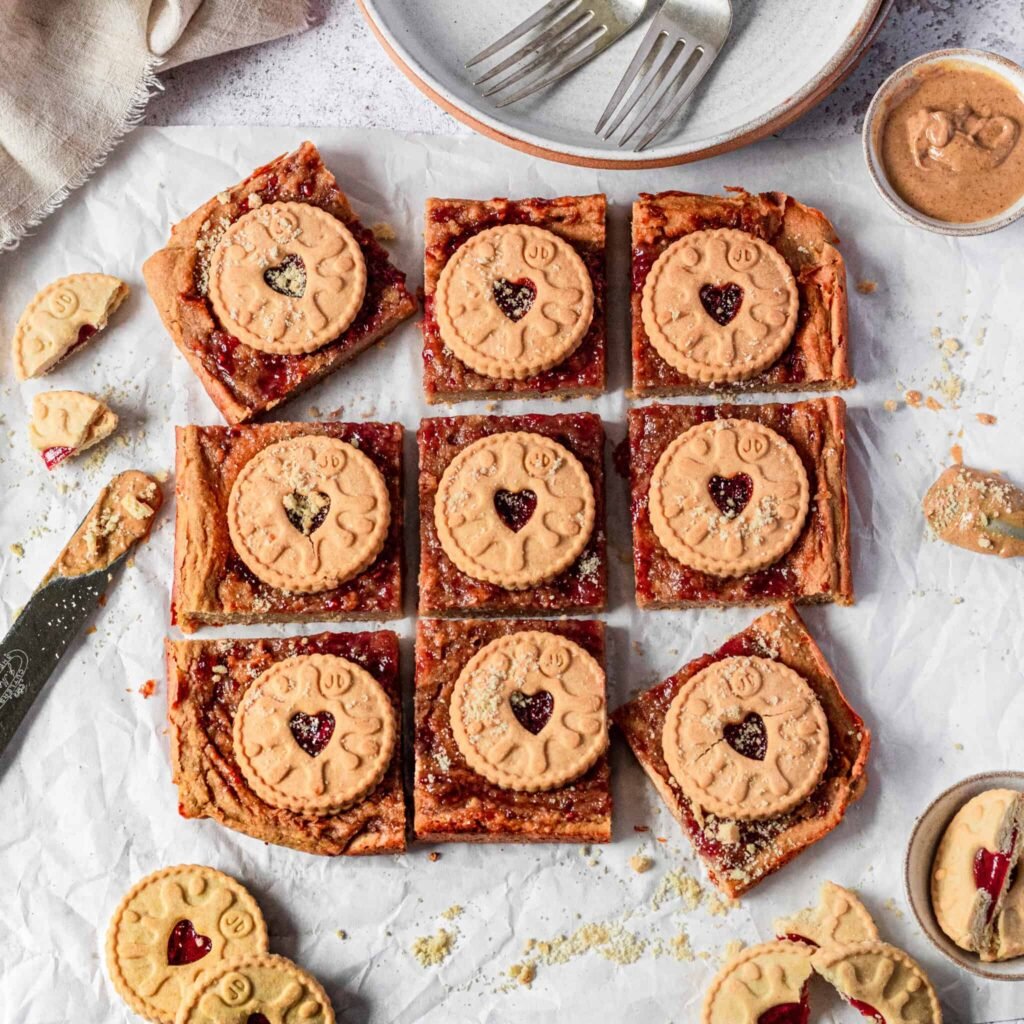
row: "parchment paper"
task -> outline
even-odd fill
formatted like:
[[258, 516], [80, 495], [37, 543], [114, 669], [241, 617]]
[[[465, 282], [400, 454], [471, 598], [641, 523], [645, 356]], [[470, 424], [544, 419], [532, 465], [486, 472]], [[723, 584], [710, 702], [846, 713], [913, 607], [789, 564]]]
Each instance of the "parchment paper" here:
[[[826, 211], [838, 227], [850, 274], [852, 355], [860, 386], [847, 394], [856, 607], [809, 608], [805, 617], [853, 703], [874, 731], [869, 790], [838, 830], [722, 915], [687, 843], [621, 742], [614, 748], [615, 841], [607, 848], [442, 845], [436, 862], [420, 844], [401, 857], [330, 860], [265, 845], [211, 823], [181, 820], [170, 778], [161, 644], [168, 631], [173, 509], [166, 506], [157, 529], [95, 618], [96, 630], [73, 645], [0, 766], [0, 1019], [5, 1023], [132, 1020], [105, 978], [101, 948], [110, 914], [128, 885], [152, 870], [182, 861], [210, 864], [237, 876], [253, 891], [269, 919], [273, 950], [296, 959], [322, 978], [343, 1021], [697, 1021], [702, 995], [728, 942], [770, 938], [773, 917], [806, 904], [826, 877], [861, 890], [885, 937], [907, 948], [930, 971], [952, 1023], [1002, 1020], [1024, 1015], [1024, 987], [969, 978], [941, 959], [916, 928], [902, 893], [902, 858], [914, 818], [942, 788], [976, 771], [1023, 766], [1022, 566], [948, 548], [927, 538], [918, 506], [921, 495], [960, 443], [968, 462], [1024, 480], [1021, 336], [1024, 224], [992, 236], [957, 241], [916, 231], [892, 215], [873, 191], [856, 141], [768, 143], [687, 168], [627, 173], [596, 172], [540, 162], [477, 138], [404, 137], [366, 130], [318, 130], [314, 137], [366, 224], [387, 220], [396, 228], [395, 261], [420, 284], [422, 205], [427, 196], [555, 195], [605, 190], [612, 201], [610, 244], [612, 391], [600, 400], [556, 406], [599, 409], [613, 444], [623, 438], [628, 356], [628, 204], [639, 190], [783, 189]], [[25, 303], [45, 282], [74, 271], [105, 271], [128, 279], [134, 291], [107, 331], [48, 378], [18, 386], [4, 362], [0, 629], [8, 625], [107, 478], [123, 468], [173, 469], [173, 424], [221, 422], [215, 409], [166, 335], [142, 285], [140, 263], [167, 238], [169, 226], [209, 196], [305, 137], [300, 129], [140, 129], [34, 238], [0, 261], [0, 335], [7, 340]], [[613, 707], [753, 620], [753, 610], [639, 614], [632, 603], [626, 489], [608, 464], [612, 600], [609, 676]], [[408, 429], [406, 486], [411, 581], [416, 568], [413, 430], [428, 409], [421, 399], [419, 330], [413, 322], [280, 412], [289, 418], [399, 419]], [[47, 473], [24, 432], [32, 393], [59, 386], [105, 394], [123, 419], [119, 435], [95, 453]], [[439, 966], [422, 967], [410, 951], [416, 939], [442, 929], [453, 935], [452, 952]], [[911, 387], [936, 396], [943, 410], [883, 407]], [[817, 984], [814, 1001], [831, 1024], [856, 1019]], [[705, 894], [695, 910], [671, 880], [679, 870], [700, 880]], [[604, 924], [552, 949], [522, 952], [527, 939], [550, 941], [592, 923]], [[529, 989], [508, 977], [509, 966], [534, 959], [538, 974]], [[405, 683], [410, 687], [412, 618], [401, 621]], [[261, 635], [319, 629], [282, 626], [209, 632]], [[679, 961], [671, 941], [685, 931], [694, 956]], [[627, 862], [638, 852], [653, 857], [653, 869], [640, 875]], [[511, 410], [555, 408], [555, 403], [510, 403]], [[152, 700], [138, 692], [150, 678], [158, 682]], [[995, 426], [978, 423], [979, 411], [999, 417]]]

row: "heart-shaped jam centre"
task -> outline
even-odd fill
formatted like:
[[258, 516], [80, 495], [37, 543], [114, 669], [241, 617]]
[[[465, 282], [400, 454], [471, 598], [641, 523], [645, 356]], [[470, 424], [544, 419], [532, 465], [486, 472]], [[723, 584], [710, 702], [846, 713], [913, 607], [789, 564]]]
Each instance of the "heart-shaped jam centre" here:
[[273, 290], [288, 297], [300, 298], [304, 295], [307, 281], [304, 263], [300, 256], [292, 254], [285, 257], [280, 264], [269, 268], [264, 272], [264, 281]]
[[269, 1019], [263, 1014], [259, 1012], [255, 1012], [250, 1014], [247, 1019], [246, 1024], [270, 1024]]
[[728, 478], [717, 475], [713, 475], [708, 482], [708, 492], [721, 513], [728, 518], [734, 518], [742, 512], [750, 500], [753, 490], [753, 482], [750, 476], [744, 473], [740, 473]]
[[739, 311], [743, 300], [743, 289], [735, 283], [728, 283], [720, 286], [706, 284], [701, 287], [699, 294], [702, 305], [710, 317], [722, 326], [728, 325], [735, 317]]
[[305, 536], [311, 535], [325, 520], [330, 509], [330, 499], [327, 494], [317, 491], [306, 493], [296, 491], [285, 495], [283, 503], [288, 518], [293, 527]]
[[514, 282], [501, 278], [493, 283], [492, 292], [496, 303], [506, 317], [515, 323], [523, 318], [529, 311], [537, 294], [537, 290], [533, 282], [527, 279], [522, 279]]
[[333, 734], [335, 727], [335, 718], [329, 711], [322, 711], [314, 715], [308, 715], [302, 712], [296, 712], [289, 721], [290, 730], [296, 742], [303, 751], [311, 757], [316, 757], [325, 749]]
[[181, 966], [193, 963], [207, 956], [212, 951], [212, 940], [208, 937], [197, 933], [191, 921], [186, 918], [177, 922], [169, 935], [167, 945], [167, 961], [169, 966]]
[[735, 751], [743, 756], [754, 760], [763, 761], [767, 751], [767, 737], [765, 725], [761, 716], [755, 713], [750, 713], [741, 722], [728, 724], [723, 729], [723, 735], [725, 740]]
[[493, 499], [496, 513], [505, 525], [514, 532], [518, 532], [529, 522], [535, 511], [537, 503], [537, 496], [533, 491], [527, 490], [512, 492], [505, 490], [499, 490], [495, 494]]
[[860, 1000], [854, 999], [849, 999], [850, 1005], [865, 1017], [880, 1024], [886, 1024], [886, 1020], [881, 1013], [869, 1004]]
[[805, 1002], [780, 1004], [770, 1008], [762, 1013], [758, 1018], [757, 1024], [808, 1024], [809, 1018], [809, 1004]]
[[509, 700], [513, 713], [520, 724], [533, 735], [537, 735], [547, 724], [553, 712], [554, 700], [552, 694], [547, 691], [541, 691], [528, 695], [516, 689], [510, 696]]

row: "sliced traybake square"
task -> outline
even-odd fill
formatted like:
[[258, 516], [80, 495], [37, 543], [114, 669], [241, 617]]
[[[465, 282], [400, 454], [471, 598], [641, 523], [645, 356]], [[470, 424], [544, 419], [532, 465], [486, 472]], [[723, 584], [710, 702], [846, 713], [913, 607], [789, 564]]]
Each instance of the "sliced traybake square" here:
[[147, 260], [142, 269], [151, 296], [170, 334], [228, 423], [243, 423], [289, 400], [389, 333], [416, 310], [416, 302], [405, 286], [405, 275], [392, 264], [387, 252], [360, 221], [313, 142], [304, 142], [295, 152], [282, 155], [214, 197], [172, 228], [170, 242]]
[[[610, 842], [612, 801], [605, 725], [604, 624], [593, 620], [457, 620], [421, 619], [417, 625], [415, 699], [414, 770], [415, 835], [424, 841], [511, 842]], [[453, 717], [453, 700], [465, 709]]]
[[[173, 780], [178, 788], [179, 812], [185, 818], [208, 818], [263, 841], [321, 855], [397, 852], [405, 848], [405, 814], [401, 762], [398, 637], [392, 631], [325, 633], [299, 637], [184, 641], [165, 641]], [[313, 686], [272, 736], [265, 748], [281, 757], [286, 771], [263, 772], [258, 758], [243, 769], [235, 721], [241, 713], [257, 716], [264, 710], [255, 687], [277, 685], [273, 677], [283, 672], [289, 684]], [[332, 743], [348, 742], [336, 693], [326, 681], [342, 678], [349, 687], [340, 697], [372, 703], [386, 701], [391, 710], [388, 744], [376, 766], [350, 768], [352, 758], [338, 753]], [[314, 805], [319, 795], [354, 784], [348, 795], [368, 790], [350, 803], [342, 792], [340, 811]], [[379, 734], [365, 726], [357, 731], [365, 739], [350, 748], [366, 755], [365, 736]], [[387, 704], [372, 709], [379, 723], [390, 716], [379, 713]], [[263, 787], [277, 783], [277, 792]]]
[[276, 622], [313, 622], [399, 618], [402, 610], [402, 425], [395, 423], [327, 423], [255, 423], [233, 427], [188, 425], [176, 429], [176, 527], [172, 617], [186, 633], [206, 625]]
[[419, 609], [422, 615], [494, 615], [583, 613], [603, 610], [607, 597], [603, 459], [604, 433], [599, 416], [589, 413], [549, 415], [469, 416], [422, 420], [418, 433], [420, 533]]
[[639, 396], [715, 393], [720, 390], [770, 392], [845, 389], [856, 384], [850, 372], [846, 272], [833, 227], [823, 213], [781, 192], [754, 194], [731, 188], [725, 197], [673, 191], [641, 195], [633, 205], [631, 294], [633, 391]]
[[779, 602], [852, 604], [853, 600], [845, 435], [845, 403], [838, 396], [786, 404], [704, 406], [653, 404], [628, 411], [628, 439], [619, 449], [620, 467], [630, 480], [636, 601], [641, 608], [659, 608], [770, 604]]
[[849, 805], [861, 796], [866, 784], [865, 766], [870, 746], [870, 731], [848, 703], [829, 665], [792, 604], [768, 611], [712, 653], [698, 658], [613, 712], [613, 720], [707, 868], [711, 881], [731, 898], [739, 896], [835, 829]]
[[428, 199], [425, 212], [424, 316], [422, 321], [425, 394], [431, 404], [485, 398], [565, 397], [602, 393], [606, 378], [606, 281], [605, 258], [607, 200], [603, 194], [542, 199]]

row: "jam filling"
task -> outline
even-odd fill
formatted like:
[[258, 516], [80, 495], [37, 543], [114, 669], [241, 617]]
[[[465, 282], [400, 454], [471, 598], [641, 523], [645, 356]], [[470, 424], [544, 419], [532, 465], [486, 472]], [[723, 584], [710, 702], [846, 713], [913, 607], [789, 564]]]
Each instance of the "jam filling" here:
[[547, 691], [539, 691], [529, 695], [517, 690], [510, 695], [509, 702], [515, 717], [524, 728], [535, 736], [543, 729], [550, 719], [553, 711], [554, 701], [552, 694]]
[[76, 451], [74, 448], [62, 446], [56, 446], [45, 449], [40, 453], [48, 470], [52, 470]]
[[721, 513], [727, 518], [734, 518], [742, 512], [749, 502], [753, 491], [753, 482], [751, 477], [743, 472], [728, 478], [717, 475], [713, 475], [708, 482], [708, 492]]
[[286, 514], [293, 527], [305, 536], [309, 536], [324, 523], [329, 511], [331, 503], [328, 495], [322, 492], [316, 491], [305, 494], [296, 491], [284, 497], [283, 502]]
[[743, 756], [755, 760], [764, 761], [767, 751], [767, 737], [765, 725], [761, 716], [756, 713], [750, 713], [741, 722], [727, 724], [723, 729], [723, 737], [730, 747]]
[[246, 1024], [270, 1024], [269, 1019], [263, 1014], [259, 1012], [255, 1012], [250, 1014], [247, 1019]]
[[514, 532], [519, 532], [529, 522], [533, 515], [537, 504], [537, 497], [534, 491], [528, 490], [513, 492], [505, 490], [500, 490], [495, 493], [493, 500], [496, 513], [505, 525]]
[[169, 935], [167, 945], [167, 961], [169, 966], [181, 966], [193, 963], [207, 956], [212, 950], [212, 941], [209, 937], [198, 934], [190, 920], [184, 919], [177, 922]]
[[819, 944], [813, 940], [806, 936], [801, 935], [797, 933], [787, 933], [776, 937], [780, 940], [794, 942], [804, 944], [815, 948], [819, 948]]
[[864, 1016], [880, 1024], [888, 1024], [880, 1012], [869, 1004], [860, 1000], [850, 998], [849, 1002], [851, 1006]]
[[699, 294], [702, 305], [710, 317], [722, 326], [726, 326], [735, 318], [739, 311], [743, 300], [743, 289], [735, 283], [731, 282], [720, 286], [706, 284], [701, 287]]
[[496, 303], [506, 317], [513, 322], [519, 322], [529, 311], [538, 292], [533, 282], [528, 279], [521, 279], [513, 282], [501, 277], [493, 283], [492, 292]]
[[808, 995], [808, 987], [806, 983], [801, 990], [799, 1002], [780, 1004], [766, 1010], [758, 1017], [757, 1024], [809, 1024], [810, 1016], [810, 1005]]
[[314, 715], [308, 715], [302, 712], [296, 712], [289, 721], [290, 730], [297, 744], [308, 755], [315, 758], [325, 749], [333, 734], [335, 727], [335, 718], [329, 711], [322, 711]]
[[1010, 850], [1007, 852], [993, 852], [984, 848], [978, 849], [973, 866], [974, 880], [977, 888], [987, 893], [989, 897], [989, 904], [986, 919], [986, 924], [991, 922], [1008, 873], [1010, 869], [1017, 842], [1018, 834], [1016, 828], [1011, 835]]
[[268, 268], [264, 273], [263, 277], [266, 284], [273, 290], [287, 297], [300, 298], [305, 294], [307, 279], [305, 266], [301, 256], [294, 254], [289, 254], [278, 265]]

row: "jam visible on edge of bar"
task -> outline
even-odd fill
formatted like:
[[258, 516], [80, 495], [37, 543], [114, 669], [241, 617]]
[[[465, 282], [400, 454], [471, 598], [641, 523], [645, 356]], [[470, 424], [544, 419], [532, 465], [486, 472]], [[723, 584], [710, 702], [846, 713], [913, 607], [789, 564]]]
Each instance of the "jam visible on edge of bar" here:
[[[592, 323], [580, 344], [562, 363], [519, 382], [503, 379], [486, 379], [489, 390], [512, 391], [516, 383], [528, 385], [530, 390], [544, 393], [574, 386], [598, 385], [600, 381], [594, 378], [594, 369], [599, 359], [603, 362], [597, 344], [604, 339], [605, 255], [603, 246], [570, 242], [584, 263], [591, 278], [594, 295], [594, 310]], [[431, 211], [430, 218], [435, 224], [455, 219], [464, 230], [445, 237], [443, 244], [435, 246], [438, 258], [446, 262], [465, 241], [484, 230], [507, 224], [539, 224], [539, 218], [528, 211], [541, 212], [548, 206], [557, 209], [559, 204], [540, 200], [509, 201], [501, 209], [489, 208], [484, 213], [474, 214], [471, 224], [466, 224], [461, 216], [465, 209], [457, 204], [441, 204]], [[424, 298], [422, 328], [424, 340], [423, 357], [427, 376], [424, 384], [432, 393], [464, 389], [466, 377], [470, 380], [479, 377], [446, 352], [434, 311], [433, 295]]]
[[[418, 687], [414, 743], [417, 754], [416, 788], [428, 794], [435, 806], [451, 810], [465, 809], [471, 797], [477, 797], [473, 820], [466, 823], [462, 831], [474, 831], [499, 817], [528, 822], [538, 809], [557, 813], [563, 821], [590, 820], [610, 813], [607, 755], [582, 776], [556, 789], [531, 793], [503, 789], [491, 784], [467, 766], [459, 753], [452, 734], [448, 706], [456, 674], [438, 682], [429, 697]], [[486, 631], [478, 638], [464, 640], [461, 635], [445, 644], [442, 650], [417, 649], [416, 675], [419, 680], [433, 677], [454, 659], [463, 664], [487, 642], [502, 633]], [[598, 628], [591, 622], [566, 620], [556, 628], [553, 621], [549, 628], [574, 641], [595, 657], [600, 656], [601, 640]], [[423, 764], [436, 761], [439, 751], [449, 763], [443, 771], [420, 769]], [[424, 713], [422, 705], [425, 701], [429, 707]]]

